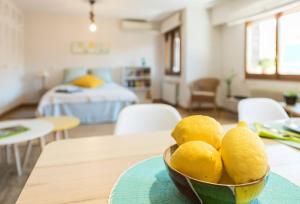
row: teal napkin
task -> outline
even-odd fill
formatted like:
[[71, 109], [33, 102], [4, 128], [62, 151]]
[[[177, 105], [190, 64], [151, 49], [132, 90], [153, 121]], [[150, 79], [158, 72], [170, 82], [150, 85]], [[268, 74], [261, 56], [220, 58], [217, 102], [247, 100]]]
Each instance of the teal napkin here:
[[[191, 204], [176, 188], [170, 179], [161, 156], [159, 156], [139, 163], [123, 173], [114, 187], [111, 193], [109, 201], [110, 204], [187, 204]], [[264, 190], [256, 201], [251, 204], [300, 204], [300, 188], [286, 179], [274, 173], [270, 173], [268, 182]]]

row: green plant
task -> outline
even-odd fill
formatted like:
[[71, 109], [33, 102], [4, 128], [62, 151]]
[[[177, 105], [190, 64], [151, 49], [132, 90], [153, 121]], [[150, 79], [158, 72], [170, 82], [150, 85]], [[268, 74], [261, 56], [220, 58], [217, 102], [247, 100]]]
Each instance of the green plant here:
[[297, 91], [293, 90], [289, 90], [289, 91], [284, 92], [284, 96], [289, 97], [298, 97], [298, 95], [299, 95]]
[[226, 84], [230, 86], [231, 85], [233, 80], [236, 76], [236, 74], [232, 69], [230, 73], [225, 79]]
[[237, 74], [232, 70], [231, 70], [229, 75], [225, 78], [225, 82], [227, 86], [227, 97], [231, 97], [231, 85], [233, 80], [236, 76]]
[[274, 60], [267, 58], [262, 58], [264, 59], [260, 59], [258, 64], [260, 65], [263, 70], [264, 71], [265, 71], [271, 67], [275, 65], [275, 60]]

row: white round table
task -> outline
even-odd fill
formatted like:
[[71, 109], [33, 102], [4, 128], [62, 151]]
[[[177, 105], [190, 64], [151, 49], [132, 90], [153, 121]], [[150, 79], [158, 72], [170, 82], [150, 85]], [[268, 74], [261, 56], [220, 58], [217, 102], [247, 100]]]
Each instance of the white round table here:
[[0, 139], [0, 146], [6, 146], [7, 148], [7, 158], [8, 164], [10, 161], [10, 145], [12, 145], [13, 146], [16, 163], [18, 175], [22, 175], [22, 171], [21, 162], [18, 145], [19, 143], [28, 142], [26, 153], [24, 159], [23, 167], [24, 166], [25, 166], [28, 160], [31, 149], [32, 144], [31, 141], [35, 139], [40, 139], [40, 144], [42, 149], [43, 148], [45, 144], [44, 139], [43, 137], [48, 134], [53, 130], [53, 125], [50, 123], [42, 120], [36, 119], [28, 119], [26, 120], [19, 120], [1, 121], [0, 124], [0, 129], [5, 128], [7, 128], [17, 126], [23, 126], [27, 128], [28, 128], [28, 130], [24, 132], [15, 135]]

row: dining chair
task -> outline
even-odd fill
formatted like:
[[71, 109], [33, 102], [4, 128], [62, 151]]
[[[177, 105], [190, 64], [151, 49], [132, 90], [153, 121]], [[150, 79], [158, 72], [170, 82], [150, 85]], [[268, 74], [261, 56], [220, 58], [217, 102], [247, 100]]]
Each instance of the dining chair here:
[[238, 115], [239, 121], [244, 121], [248, 123], [260, 122], [260, 123], [264, 122], [268, 122], [270, 121], [288, 119], [289, 117], [288, 115], [280, 104], [274, 100], [267, 98], [249, 98], [247, 99], [241, 100], [238, 105]]
[[216, 100], [217, 90], [220, 83], [219, 79], [215, 78], [204, 78], [193, 81], [189, 86], [191, 94], [190, 102], [190, 106], [189, 110], [192, 111], [193, 106], [194, 102], [203, 103], [212, 103], [214, 106], [215, 110], [217, 110], [217, 105]]
[[176, 125], [181, 119], [181, 117], [177, 110], [171, 106], [163, 104], [140, 104], [138, 105], [132, 105], [127, 107], [123, 109], [119, 115], [114, 133], [114, 135], [121, 135], [139, 133], [144, 133], [149, 132], [169, 130], [173, 129]]

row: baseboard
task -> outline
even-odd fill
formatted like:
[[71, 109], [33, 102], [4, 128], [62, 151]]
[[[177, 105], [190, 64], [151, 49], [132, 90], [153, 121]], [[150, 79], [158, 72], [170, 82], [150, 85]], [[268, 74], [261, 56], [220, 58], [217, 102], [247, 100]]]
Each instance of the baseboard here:
[[23, 103], [19, 106], [22, 107], [37, 107], [38, 105], [38, 103], [32, 102], [25, 102], [27, 103]]
[[3, 110], [0, 113], [0, 118], [4, 118], [16, 109], [24, 107], [35, 107], [39, 104], [35, 103], [24, 103], [20, 101], [16, 102], [18, 103], [14, 103], [7, 107]]
[[13, 110], [21, 106], [22, 104], [22, 100], [18, 99], [20, 100], [17, 100], [4, 108], [0, 111], [0, 116], [6, 115], [7, 114]]

